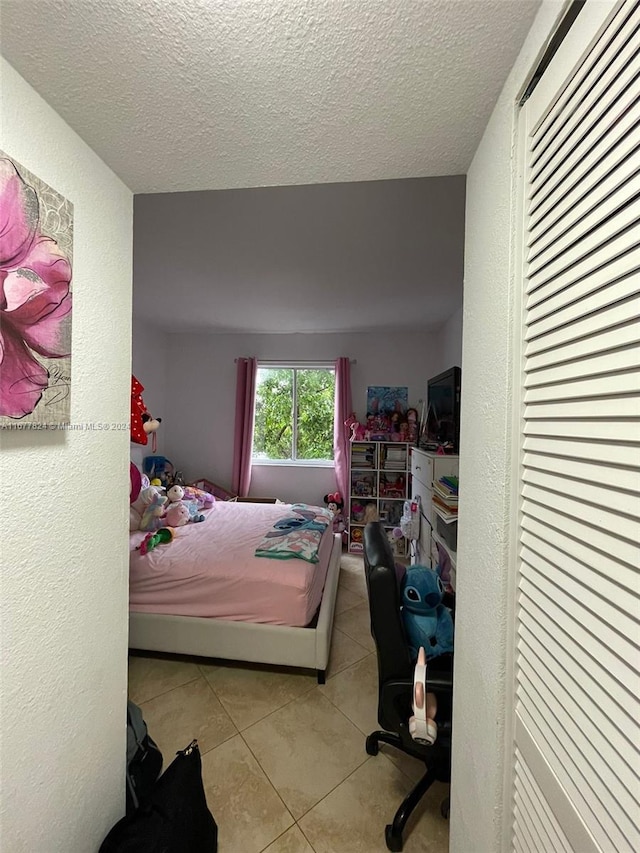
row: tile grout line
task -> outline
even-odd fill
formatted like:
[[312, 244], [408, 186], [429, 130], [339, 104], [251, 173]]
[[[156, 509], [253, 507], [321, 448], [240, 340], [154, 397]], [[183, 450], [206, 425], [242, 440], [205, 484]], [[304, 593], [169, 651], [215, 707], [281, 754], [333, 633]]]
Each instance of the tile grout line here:
[[205, 677], [209, 686], [233, 724], [237, 729], [239, 734], [247, 730], [258, 723], [263, 721], [273, 714], [281, 710], [297, 700], [308, 694], [318, 686], [316, 683], [312, 683], [310, 687], [306, 689], [298, 695], [293, 697], [277, 708], [270, 711], [266, 714], [248, 725], [243, 729], [239, 728], [229, 713], [223, 700], [216, 692], [212, 685], [208, 681]]
[[[288, 831], [291, 827], [297, 823], [296, 819], [291, 812], [279, 793], [275, 785], [266, 770], [263, 766], [260, 761], [251, 748], [251, 747], [244, 737], [242, 732], [238, 733], [249, 752], [252, 756], [269, 784], [278, 798], [286, 812], [294, 823], [287, 827], [281, 835]], [[267, 846], [273, 843], [277, 839], [272, 839]]]
[[[365, 749], [365, 759], [359, 764], [352, 771], [348, 773], [346, 777], [339, 782], [335, 786], [308, 809], [298, 818], [296, 820], [296, 824], [300, 820], [328, 796], [334, 790], [345, 781], [371, 757], [367, 754]], [[363, 738], [367, 738], [356, 725], [353, 721], [348, 718], [346, 714], [338, 708], [326, 697], [322, 694], [319, 694], [329, 701], [333, 708], [335, 708], [358, 732]], [[262, 768], [266, 775], [267, 775], [266, 770]]]
[[227, 710], [219, 696], [215, 692], [211, 684], [203, 673], [202, 676], [204, 680], [214, 697], [220, 705], [224, 713], [229, 720], [234, 730], [234, 733], [225, 738], [217, 744], [206, 750], [199, 749], [202, 756], [225, 743], [240, 733], [235, 722]]
[[[302, 819], [306, 814], [323, 800], [336, 788], [345, 781], [360, 767], [371, 757], [367, 755], [365, 749], [365, 757], [364, 761], [360, 762], [354, 770], [347, 774], [347, 776], [338, 783], [326, 794], [312, 806], [303, 813], [299, 818], [295, 818], [291, 815], [295, 823], [298, 824], [298, 821]], [[281, 801], [282, 801], [285, 808], [290, 815], [291, 813], [286, 805], [280, 796], [280, 795], [266, 770], [263, 766], [260, 761], [251, 748], [249, 744], [244, 737], [243, 732], [239, 732], [240, 736], [255, 759], [265, 776], [268, 780], [271, 785]], [[351, 725], [355, 727], [360, 734], [362, 734], [358, 728], [344, 713], [340, 711], [340, 712], [348, 721]], [[332, 707], [336, 708], [336, 706], [331, 702]], [[275, 711], [271, 713], [278, 713]], [[315, 687], [319, 687], [316, 684]], [[363, 737], [367, 737], [364, 734]], [[291, 704], [290, 702], [286, 705]], [[322, 698], [327, 698], [326, 696]], [[289, 829], [290, 827], [286, 828]], [[311, 844], [311, 842], [308, 843]], [[294, 701], [296, 700], [291, 700]], [[286, 706], [281, 706], [284, 707]], [[277, 709], [280, 710], [282, 709]], [[339, 710], [341, 709], [336, 709]], [[267, 718], [262, 718], [265, 719]], [[272, 843], [274, 842], [269, 842]]]
[[[134, 704], [138, 704], [141, 706], [146, 703], [166, 695], [171, 692], [194, 682], [198, 680], [201, 676], [199, 675], [194, 678], [163, 691], [151, 697], [147, 698], [141, 701], [139, 700]], [[131, 698], [129, 694], [127, 698]], [[127, 692], [129, 693], [129, 689]]]
[[[325, 800], [338, 788], [342, 785], [353, 775], [360, 769], [370, 760], [374, 758], [365, 753], [365, 759], [352, 770], [347, 775], [300, 816], [296, 821], [297, 824], [321, 803]], [[304, 835], [304, 830], [300, 827], [300, 828]]]
[[303, 829], [297, 821], [296, 825], [300, 831], [309, 846], [313, 852], [314, 853], [316, 853], [316, 850], [311, 841], [306, 835], [306, 834]]

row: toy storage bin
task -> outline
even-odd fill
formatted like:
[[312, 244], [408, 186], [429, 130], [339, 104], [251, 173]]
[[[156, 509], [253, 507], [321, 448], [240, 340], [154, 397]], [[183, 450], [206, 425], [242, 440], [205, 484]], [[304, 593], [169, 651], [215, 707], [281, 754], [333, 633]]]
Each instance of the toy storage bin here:
[[350, 530], [348, 549], [350, 553], [360, 553], [364, 552], [363, 537], [364, 526], [352, 526]]
[[457, 526], [458, 522], [454, 521], [448, 524], [444, 522], [440, 516], [436, 516], [436, 529], [438, 534], [453, 551], [457, 551]]

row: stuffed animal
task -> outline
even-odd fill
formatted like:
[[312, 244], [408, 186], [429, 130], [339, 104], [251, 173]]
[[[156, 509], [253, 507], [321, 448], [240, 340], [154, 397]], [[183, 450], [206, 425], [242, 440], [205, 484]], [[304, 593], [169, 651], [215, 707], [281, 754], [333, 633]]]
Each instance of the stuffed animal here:
[[141, 522], [143, 514], [155, 495], [160, 493], [156, 488], [150, 487], [148, 478], [142, 474], [142, 488], [137, 498], [130, 506], [130, 531], [135, 531], [141, 529]]
[[183, 501], [196, 501], [198, 509], [208, 509], [212, 507], [215, 501], [214, 497], [211, 493], [195, 487], [186, 485], [182, 487], [184, 491]]
[[172, 486], [167, 490], [166, 494], [168, 501], [170, 505], [174, 503], [182, 501], [184, 496], [184, 491], [181, 486], [176, 484]]
[[187, 507], [189, 514], [189, 522], [195, 523], [205, 521], [206, 516], [200, 513], [197, 501], [193, 500], [183, 501], [183, 505]]
[[328, 509], [333, 515], [333, 533], [343, 533], [346, 527], [342, 511], [344, 506], [344, 503], [340, 493], [336, 491], [336, 492], [325, 495], [323, 499]]
[[154, 531], [163, 526], [164, 526], [164, 506], [167, 502], [167, 498], [157, 493], [154, 488], [154, 492], [151, 500], [145, 508], [141, 520], [139, 529], [145, 531]]
[[135, 547], [140, 551], [142, 555], [145, 555], [159, 544], [169, 544], [173, 539], [174, 534], [172, 529], [165, 527], [160, 527], [157, 531], [147, 533], [142, 543]]
[[148, 435], [152, 433], [154, 453], [156, 440], [155, 432], [159, 427], [161, 422], [160, 418], [153, 418], [147, 409], [142, 397], [144, 387], [135, 376], [132, 375], [131, 390], [131, 418], [130, 422], [131, 440], [132, 442], [144, 445], [148, 444]]
[[188, 506], [182, 502], [175, 502], [170, 505], [162, 519], [163, 524], [166, 524], [172, 527], [179, 527], [187, 524], [190, 520], [190, 514]]
[[[143, 430], [145, 434], [155, 433], [158, 429], [162, 421], [162, 418], [155, 418], [148, 412], [144, 412], [141, 417], [143, 426]], [[155, 453], [155, 446], [153, 450]]]
[[409, 720], [409, 731], [413, 739], [419, 743], [431, 745], [435, 742], [437, 735], [437, 725], [435, 721], [437, 710], [437, 696], [433, 693], [427, 692], [427, 663], [425, 649], [421, 646], [418, 653], [418, 657], [414, 673], [414, 690], [412, 703], [414, 714]]
[[413, 655], [417, 657], [419, 648], [424, 647], [427, 659], [453, 651], [453, 622], [450, 612], [442, 603], [444, 588], [436, 572], [424, 566], [415, 565], [407, 570], [402, 591], [403, 619], [408, 639]]
[[339, 492], [335, 492], [333, 493], [329, 493], [324, 496], [323, 500], [327, 507], [327, 508], [334, 516], [341, 511], [344, 505], [342, 498]]
[[351, 413], [344, 424], [350, 431], [349, 441], [363, 440], [365, 437], [365, 428], [357, 419], [355, 413]]

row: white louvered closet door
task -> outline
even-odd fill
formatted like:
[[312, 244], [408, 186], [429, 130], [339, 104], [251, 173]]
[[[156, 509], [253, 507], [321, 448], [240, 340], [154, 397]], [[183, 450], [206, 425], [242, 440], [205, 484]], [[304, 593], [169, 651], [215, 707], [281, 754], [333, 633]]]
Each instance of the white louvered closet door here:
[[640, 2], [607, 3], [588, 1], [520, 115], [525, 142], [523, 330], [516, 623], [514, 661], [515, 697], [512, 847], [517, 852], [631, 853], [640, 850], [639, 761], [640, 449]]

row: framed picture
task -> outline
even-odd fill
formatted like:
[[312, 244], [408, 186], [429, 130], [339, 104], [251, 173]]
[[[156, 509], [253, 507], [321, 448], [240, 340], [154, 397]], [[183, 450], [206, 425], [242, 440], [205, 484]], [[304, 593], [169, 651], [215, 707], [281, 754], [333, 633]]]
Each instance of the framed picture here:
[[27, 428], [55, 427], [69, 423], [70, 415], [73, 225], [73, 207], [70, 201], [10, 157], [0, 151], [0, 258], [2, 289], [0, 304], [0, 427]]
[[390, 417], [394, 413], [404, 415], [408, 406], [408, 387], [404, 386], [369, 386], [367, 392], [367, 415]]

